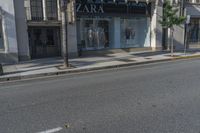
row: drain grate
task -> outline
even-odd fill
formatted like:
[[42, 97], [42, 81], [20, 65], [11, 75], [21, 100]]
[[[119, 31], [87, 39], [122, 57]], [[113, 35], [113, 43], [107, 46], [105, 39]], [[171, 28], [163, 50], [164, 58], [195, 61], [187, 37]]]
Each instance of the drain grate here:
[[127, 59], [117, 59], [118, 61], [127, 62], [135, 62], [135, 60]]
[[146, 57], [148, 58], [143, 58], [149, 60], [153, 58]]

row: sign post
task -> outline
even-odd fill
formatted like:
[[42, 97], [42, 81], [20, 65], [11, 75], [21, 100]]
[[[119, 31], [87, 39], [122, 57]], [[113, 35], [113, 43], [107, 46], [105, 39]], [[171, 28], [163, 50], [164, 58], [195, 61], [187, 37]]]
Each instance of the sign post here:
[[187, 15], [186, 22], [185, 27], [186, 25], [185, 29], [186, 28], [185, 43], [184, 48], [184, 53], [186, 56], [188, 42], [188, 38], [189, 26], [188, 26], [190, 22], [190, 15]]

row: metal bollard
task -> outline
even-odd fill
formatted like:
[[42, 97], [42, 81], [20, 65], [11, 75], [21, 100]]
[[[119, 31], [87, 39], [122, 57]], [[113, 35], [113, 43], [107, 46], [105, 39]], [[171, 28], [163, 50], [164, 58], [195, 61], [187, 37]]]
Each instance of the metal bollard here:
[[3, 75], [3, 67], [1, 63], [0, 66], [0, 75]]

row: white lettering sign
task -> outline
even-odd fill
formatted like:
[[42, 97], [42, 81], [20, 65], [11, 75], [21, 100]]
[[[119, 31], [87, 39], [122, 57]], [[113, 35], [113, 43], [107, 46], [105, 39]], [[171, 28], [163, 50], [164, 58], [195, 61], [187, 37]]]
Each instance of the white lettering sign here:
[[77, 4], [76, 9], [77, 12], [88, 13], [104, 13], [104, 10], [102, 5], [88, 4], [89, 5], [83, 4], [85, 5], [79, 4]]

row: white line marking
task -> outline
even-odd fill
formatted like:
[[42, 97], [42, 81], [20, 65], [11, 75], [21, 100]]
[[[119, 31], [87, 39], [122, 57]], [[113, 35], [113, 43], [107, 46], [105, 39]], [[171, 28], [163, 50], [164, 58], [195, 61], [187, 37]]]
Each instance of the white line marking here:
[[39, 133], [54, 133], [62, 130], [64, 128], [59, 127], [57, 128], [56, 128], [44, 131], [38, 132]]

